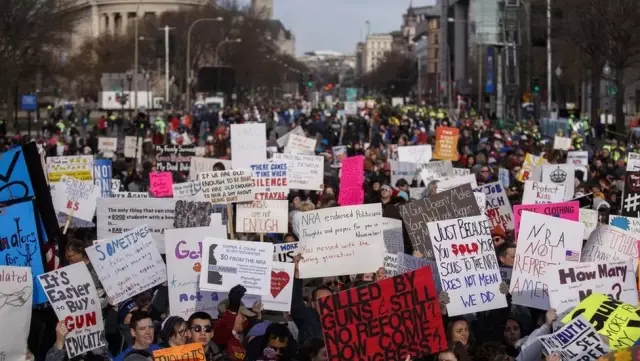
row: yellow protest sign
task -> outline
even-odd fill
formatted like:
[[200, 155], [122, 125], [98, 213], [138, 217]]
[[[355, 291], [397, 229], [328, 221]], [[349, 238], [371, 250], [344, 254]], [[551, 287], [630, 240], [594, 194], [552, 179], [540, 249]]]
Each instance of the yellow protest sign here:
[[[531, 176], [535, 168], [547, 163], [547, 160], [543, 156], [544, 154], [537, 156], [527, 153], [524, 161], [520, 171], [517, 176], [517, 179], [521, 182], [528, 180]], [[538, 181], [541, 179], [534, 179]]]
[[203, 347], [200, 343], [193, 343], [185, 345], [167, 348], [154, 351], [153, 352], [154, 361], [205, 361], [205, 355]]
[[594, 293], [585, 299], [574, 309], [561, 320], [564, 324], [581, 314], [591, 323], [599, 334], [606, 336], [609, 340], [609, 345], [612, 350], [617, 350], [631, 347], [640, 337], [640, 311], [635, 306], [611, 299], [606, 295]]

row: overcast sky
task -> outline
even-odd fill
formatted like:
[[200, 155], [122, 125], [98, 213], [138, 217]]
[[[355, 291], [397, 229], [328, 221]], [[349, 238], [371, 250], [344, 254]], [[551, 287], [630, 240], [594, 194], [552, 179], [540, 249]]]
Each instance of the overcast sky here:
[[[275, 17], [283, 22], [286, 28], [292, 29], [296, 37], [296, 53], [301, 55], [308, 51], [317, 50], [330, 50], [348, 53], [354, 53], [357, 42], [366, 35], [366, 21], [370, 20], [372, 33], [387, 32], [400, 29], [402, 22], [402, 15], [409, 6], [410, 0], [275, 0]], [[414, 6], [420, 6], [434, 4], [436, 0], [413, 0]]]

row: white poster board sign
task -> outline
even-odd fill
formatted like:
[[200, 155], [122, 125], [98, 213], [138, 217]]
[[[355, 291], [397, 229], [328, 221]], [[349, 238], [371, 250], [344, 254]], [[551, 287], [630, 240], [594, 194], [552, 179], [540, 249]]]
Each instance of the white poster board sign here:
[[92, 221], [96, 210], [96, 204], [97, 200], [101, 195], [101, 190], [92, 183], [75, 179], [67, 176], [62, 176], [60, 181], [56, 186], [54, 199], [56, 212], [63, 214], [90, 222]]
[[292, 263], [273, 262], [271, 274], [271, 287], [269, 293], [262, 296], [262, 302], [265, 309], [274, 311], [287, 312], [291, 312], [291, 305], [294, 277], [294, 271], [295, 265]]
[[413, 146], [399, 146], [397, 150], [398, 154], [398, 160], [402, 162], [416, 163], [420, 164], [427, 163], [432, 159], [432, 149], [431, 145], [417, 145]]
[[423, 164], [420, 165], [420, 172], [419, 174], [426, 187], [430, 181], [435, 180], [441, 180], [453, 176], [453, 171], [452, 162], [449, 160], [445, 160], [443, 161], [436, 161]]
[[522, 205], [540, 204], [560, 203], [564, 201], [565, 193], [566, 195], [565, 185], [561, 184], [547, 184], [535, 181], [525, 181], [524, 190], [522, 201]]
[[592, 232], [583, 248], [581, 262], [610, 261], [622, 261], [632, 259], [638, 259], [638, 234], [609, 225], [603, 225], [601, 224]]
[[565, 195], [564, 199], [567, 200], [573, 199], [575, 188], [575, 166], [572, 164], [546, 164], [542, 166], [542, 182], [546, 184], [553, 185], [553, 184], [565, 186]]
[[569, 150], [571, 147], [571, 138], [565, 137], [561, 137], [556, 135], [554, 139], [554, 143], [553, 145], [554, 149], [559, 150]]
[[283, 148], [287, 145], [288, 141], [290, 135], [294, 134], [302, 136], [305, 136], [305, 133], [301, 126], [297, 126], [289, 132], [285, 134], [281, 137], [276, 140], [278, 147]]
[[627, 161], [627, 165], [626, 170], [632, 172], [640, 171], [640, 153], [629, 152], [627, 155], [628, 156]]
[[324, 182], [324, 157], [311, 155], [287, 154], [275, 153], [277, 154], [273, 154], [273, 160], [277, 162], [287, 161], [289, 165], [287, 173], [289, 186], [292, 189], [315, 190], [321, 190]]
[[311, 155], [315, 154], [317, 139], [298, 135], [294, 134], [291, 134], [288, 139], [287, 145], [285, 149], [285, 153], [292, 154], [296, 154]]
[[[580, 222], [584, 224], [585, 228], [584, 232], [583, 239], [588, 240], [592, 232], [597, 228], [598, 224], [598, 211], [596, 210], [584, 208], [579, 208], [579, 218]], [[635, 230], [634, 232], [638, 233]]]
[[[143, 138], [134, 136], [125, 136], [124, 148], [124, 152], [125, 158], [135, 158], [137, 153], [137, 158], [140, 161], [142, 154], [142, 150]], [[137, 147], [135, 146], [137, 141]], [[136, 151], [137, 148], [137, 152]]]
[[290, 170], [290, 165], [286, 162], [268, 162], [270, 163], [256, 164], [252, 164], [251, 169], [252, 173], [254, 198], [256, 200], [286, 200], [289, 193], [289, 189], [288, 174]]
[[405, 179], [409, 185], [416, 177], [417, 173], [420, 167], [417, 163], [400, 162], [392, 160], [389, 160], [389, 162], [391, 173], [390, 177], [392, 186], [395, 186], [400, 179]]
[[262, 163], [267, 163], [266, 136], [266, 125], [263, 123], [251, 123], [249, 124], [231, 124], [231, 128], [230, 133], [231, 137], [232, 163], [233, 169], [249, 168], [251, 164]]
[[116, 137], [98, 137], [98, 150], [106, 156], [108, 156], [112, 155], [117, 152], [118, 144], [118, 138]]
[[583, 315], [580, 315], [566, 324], [553, 334], [540, 336], [538, 338], [548, 354], [553, 353], [559, 355], [562, 361], [568, 361], [585, 360], [589, 361], [598, 359], [602, 356], [610, 352], [609, 346], [605, 344], [593, 326], [585, 319]]
[[202, 191], [202, 181], [196, 180], [192, 180], [182, 183], [173, 183], [173, 199], [190, 199], [205, 200]]
[[232, 169], [231, 161], [222, 159], [213, 158], [195, 157], [191, 157], [190, 161], [189, 180], [197, 180], [198, 175], [199, 173], [216, 171], [213, 166], [223, 167], [225, 169], [218, 169], [221, 170], [228, 170]]
[[0, 338], [0, 349], [3, 353], [4, 359], [8, 361], [24, 361], [26, 356], [27, 344], [31, 321], [33, 293], [33, 279], [30, 267], [0, 266], [0, 288], [3, 295], [3, 305], [0, 309], [0, 323], [4, 326], [5, 330]]
[[464, 184], [470, 184], [472, 189], [476, 189], [478, 185], [477, 186], [476, 176], [471, 174], [468, 175], [451, 177], [438, 181], [437, 186], [436, 184], [437, 189], [437, 193], [443, 192]]
[[288, 233], [288, 200], [261, 200], [259, 201], [241, 203], [237, 204], [236, 211], [236, 227], [238, 232], [247, 233], [259, 233], [263, 234], [270, 233]]
[[234, 169], [232, 170], [200, 173], [198, 177], [202, 184], [202, 189], [203, 197], [215, 204], [222, 204], [253, 201], [254, 196], [252, 171], [249, 169]]
[[273, 257], [274, 262], [280, 262], [293, 263], [293, 259], [295, 255], [299, 252], [297, 251], [299, 242], [292, 242], [288, 243], [274, 244], [274, 259]]

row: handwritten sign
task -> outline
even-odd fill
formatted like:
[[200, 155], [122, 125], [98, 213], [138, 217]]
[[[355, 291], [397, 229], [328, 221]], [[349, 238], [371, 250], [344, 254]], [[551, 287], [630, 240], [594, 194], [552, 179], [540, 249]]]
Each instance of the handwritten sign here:
[[457, 128], [440, 126], [436, 128], [436, 140], [435, 149], [433, 153], [433, 158], [436, 159], [456, 161], [458, 160], [459, 156], [457, 148], [459, 136], [459, 129]]
[[413, 146], [399, 146], [397, 152], [398, 150], [398, 160], [402, 162], [417, 163], [421, 164], [429, 162], [432, 158], [432, 150], [431, 145], [417, 145]]
[[364, 177], [364, 156], [356, 156], [343, 159], [342, 162], [342, 168], [340, 174], [340, 187], [338, 203], [343, 206], [364, 204], [364, 191], [363, 187]]
[[583, 230], [584, 226], [580, 223], [525, 211], [522, 215], [510, 288], [513, 303], [529, 307], [546, 310], [549, 308], [549, 293], [547, 269], [549, 265], [564, 262], [579, 262]]
[[640, 218], [622, 216], [614, 215], [609, 215], [609, 224], [614, 227], [627, 231], [640, 234]]
[[441, 180], [453, 176], [453, 169], [451, 161], [447, 160], [445, 161], [437, 161], [421, 164], [419, 174], [420, 176], [426, 187], [430, 181], [437, 180]]
[[583, 252], [581, 262], [607, 261], [634, 260], [638, 258], [638, 235], [629, 231], [607, 225], [599, 225], [591, 234], [583, 248]]
[[525, 160], [522, 166], [521, 170], [518, 175], [518, 180], [522, 182], [529, 180], [539, 181], [541, 174], [535, 175], [535, 168], [540, 168], [540, 172], [542, 165], [547, 163], [547, 160], [542, 156], [537, 156], [527, 153], [525, 156]]
[[160, 349], [153, 351], [153, 361], [206, 361], [205, 351], [200, 343], [192, 343], [184, 345], [171, 347]]
[[50, 184], [60, 182], [62, 176], [68, 176], [83, 181], [93, 181], [93, 156], [88, 155], [86, 156], [69, 156], [51, 157], [47, 158], [47, 173]]
[[391, 160], [389, 162], [391, 173], [390, 177], [392, 185], [396, 185], [400, 179], [404, 179], [410, 185], [415, 178], [416, 180], [417, 173], [420, 168], [418, 164], [414, 163], [402, 162]]
[[301, 126], [297, 126], [294, 128], [289, 132], [288, 132], [281, 137], [276, 140], [278, 147], [283, 148], [287, 145], [288, 141], [290, 135], [294, 134], [302, 136], [305, 136], [305, 133]]
[[274, 311], [287, 312], [291, 312], [291, 305], [293, 286], [295, 265], [292, 263], [287, 263], [273, 262], [273, 265], [270, 278], [271, 280], [271, 288], [269, 293], [262, 296], [262, 301], [265, 309]]
[[98, 137], [98, 148], [99, 152], [103, 154], [107, 157], [111, 157], [117, 152], [118, 146], [118, 137]]
[[157, 171], [162, 172], [166, 171], [173, 172], [182, 172], [186, 174], [190, 172], [190, 161], [191, 157], [196, 156], [198, 151], [196, 146], [192, 144], [190, 145], [177, 145], [168, 144], [164, 145], [155, 145], [156, 161], [156, 167]]
[[567, 137], [563, 137], [556, 135], [554, 139], [553, 148], [553, 149], [562, 150], [569, 150], [571, 147], [571, 138]]
[[303, 212], [301, 217], [299, 249], [304, 258], [300, 264], [300, 274], [302, 278], [308, 278], [345, 275], [374, 272], [383, 265], [383, 261], [385, 250], [380, 222], [382, 214], [381, 203], [373, 204], [322, 209], [315, 211]]
[[169, 198], [173, 197], [173, 177], [171, 172], [151, 172], [149, 175], [149, 181], [150, 185], [149, 190], [152, 195], [156, 198]]
[[134, 136], [125, 136], [124, 148], [124, 152], [125, 158], [137, 158], [139, 162], [140, 158], [141, 160], [142, 152], [143, 138]]
[[[110, 197], [112, 192], [112, 160], [108, 159], [96, 159], [94, 162], [93, 177], [94, 181], [94, 185], [100, 189], [100, 197]], [[119, 189], [119, 184], [116, 190]]]
[[393, 277], [399, 274], [398, 269], [398, 255], [394, 254], [386, 253], [384, 258], [384, 262], [385, 274], [388, 277]]
[[274, 244], [274, 259], [273, 257], [274, 262], [282, 262], [293, 263], [294, 256], [297, 252], [299, 242], [292, 242], [290, 243]]
[[477, 183], [475, 175], [469, 175], [461, 176], [446, 178], [438, 181], [436, 185], [438, 193], [444, 191], [448, 190], [461, 185], [466, 184], [470, 184], [473, 189], [477, 188]]
[[173, 193], [173, 198], [178, 199], [200, 199], [205, 200], [202, 191], [202, 181], [188, 181], [183, 183], [174, 183], [172, 191]]
[[263, 123], [253, 123], [251, 124], [231, 124], [231, 128], [230, 132], [231, 136], [232, 166], [234, 170], [243, 169], [248, 169], [252, 164], [267, 163], [266, 136], [266, 125]]
[[564, 185], [565, 189], [565, 194], [564, 199], [567, 200], [573, 199], [575, 188], [575, 166], [572, 164], [547, 164], [542, 166], [542, 182], [550, 185], [554, 184], [559, 185]]
[[[598, 224], [598, 211], [596, 210], [584, 208], [580, 208], [579, 212], [580, 212], [579, 220], [585, 225], [585, 231], [582, 239], [588, 240], [592, 232], [597, 228]], [[637, 231], [631, 231], [637, 233]], [[611, 217], [610, 222], [611, 224]], [[640, 230], [640, 228], [637, 229]]]
[[255, 164], [251, 165], [253, 180], [254, 197], [256, 201], [261, 200], [286, 200], [289, 193], [288, 173], [289, 169], [288, 163], [282, 162], [271, 162], [273, 163]]
[[226, 292], [236, 285], [240, 284], [246, 288], [248, 294], [263, 295], [269, 294], [271, 288], [270, 281], [273, 259], [273, 244], [265, 243], [229, 240], [218, 238], [206, 237], [203, 243], [202, 261], [203, 265], [200, 276], [200, 288], [205, 290]]
[[[414, 359], [434, 354], [447, 348], [447, 343], [431, 271], [427, 268], [422, 268], [416, 271], [386, 279], [360, 288], [352, 288], [318, 300], [320, 319], [325, 342], [328, 360], [364, 360], [371, 359], [389, 361], [403, 360], [409, 355]], [[403, 302], [399, 302], [396, 307], [390, 307], [401, 294], [407, 295]], [[346, 321], [338, 326], [338, 319]], [[356, 320], [367, 320], [364, 323]]]
[[238, 232], [249, 233], [288, 233], [288, 200], [262, 200], [251, 202], [237, 204], [236, 225]]
[[300, 154], [311, 155], [315, 154], [315, 149], [317, 141], [315, 138], [310, 138], [303, 136], [295, 134], [291, 134], [288, 139], [287, 145], [285, 149], [285, 153], [292, 154]]
[[486, 194], [486, 214], [491, 224], [491, 227], [501, 226], [506, 230], [515, 230], [512, 208], [504, 188], [500, 182], [494, 182], [483, 185], [478, 190]]
[[287, 174], [289, 186], [291, 189], [314, 190], [321, 190], [324, 182], [324, 158], [321, 156], [294, 154], [286, 154], [276, 153], [272, 155], [275, 162], [288, 162], [289, 166], [287, 170]]
[[2, 350], [5, 360], [25, 360], [25, 350], [27, 350], [27, 341], [29, 333], [32, 309], [33, 279], [30, 267], [0, 266], [0, 288], [3, 292], [0, 296], [0, 322], [5, 326], [0, 339], [0, 350]]
[[490, 310], [507, 306], [506, 298], [499, 290], [501, 278], [497, 259], [491, 236], [491, 228], [485, 215], [446, 220], [428, 223], [428, 227], [431, 238], [438, 269], [444, 292], [448, 292], [451, 301], [447, 306], [448, 315], [453, 316]]
[[549, 184], [533, 181], [525, 181], [523, 198], [521, 204], [525, 205], [530, 204], [539, 204], [558, 203], [563, 202], [566, 193], [564, 184]]
[[526, 211], [545, 215], [573, 221], [579, 221], [579, 202], [575, 201], [567, 202], [551, 204], [525, 205], [517, 205], [513, 207], [515, 222], [516, 237], [517, 236], [522, 215], [522, 212]]
[[471, 187], [468, 183], [423, 199], [410, 201], [410, 202], [398, 206], [400, 213], [414, 250], [423, 254], [425, 258], [434, 259], [434, 254], [429, 235], [427, 224], [429, 222], [480, 215], [480, 211]]
[[633, 172], [635, 172], [640, 171], [640, 155], [639, 153], [629, 152], [627, 155], [627, 164], [626, 171]]
[[595, 360], [609, 352], [609, 347], [603, 343], [593, 326], [582, 316], [579, 316], [551, 335], [543, 335], [538, 337], [541, 343], [548, 353], [554, 353], [560, 356], [562, 361], [589, 360]]
[[228, 170], [232, 169], [231, 162], [230, 160], [219, 159], [215, 158], [191, 157], [190, 161], [190, 165], [189, 180], [197, 180], [199, 173], [217, 171], [224, 170]]
[[167, 281], [166, 268], [149, 229], [144, 225], [115, 238], [109, 239], [94, 245], [86, 249], [87, 254], [103, 286], [106, 293], [115, 303], [119, 303], [142, 292]]
[[453, 176], [463, 176], [471, 174], [471, 170], [467, 168], [453, 168]]
[[60, 213], [90, 222], [92, 221], [96, 210], [96, 202], [100, 195], [101, 190], [92, 183], [78, 180], [67, 176], [62, 176], [55, 190], [55, 208]]
[[254, 197], [252, 174], [251, 169], [232, 169], [234, 170], [212, 172], [200, 173], [199, 178], [202, 183], [202, 190], [204, 198], [209, 200], [213, 203], [217, 204], [221, 204], [253, 201]]
[[67, 353], [70, 358], [107, 345], [105, 335], [102, 311], [98, 294], [90, 273], [85, 263], [79, 262], [39, 276], [39, 280], [58, 319], [64, 322], [66, 327], [69, 332], [65, 338], [64, 342]]

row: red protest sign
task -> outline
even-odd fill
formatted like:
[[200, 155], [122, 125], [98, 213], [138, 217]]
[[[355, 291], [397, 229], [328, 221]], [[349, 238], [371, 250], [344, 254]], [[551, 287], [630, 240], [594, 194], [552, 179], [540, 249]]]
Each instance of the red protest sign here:
[[322, 327], [329, 361], [348, 360], [352, 361], [365, 360], [387, 360], [392, 361], [403, 360], [410, 354], [412, 359], [436, 353], [447, 348], [447, 344], [432, 273], [428, 266], [415, 271], [403, 274], [374, 283], [351, 289], [318, 300]]

